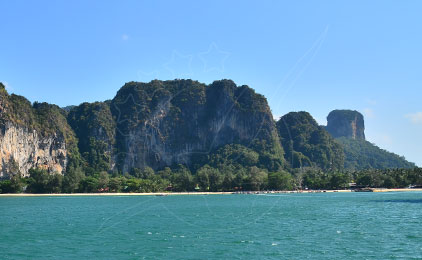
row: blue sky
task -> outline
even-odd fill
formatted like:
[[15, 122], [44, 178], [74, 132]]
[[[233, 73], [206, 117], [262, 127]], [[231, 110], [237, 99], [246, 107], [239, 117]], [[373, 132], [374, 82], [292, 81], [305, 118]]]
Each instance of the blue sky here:
[[422, 167], [422, 104], [422, 28], [422, 1], [235, 1], [12, 1], [0, 0], [2, 19], [0, 26], [0, 81], [5, 82], [9, 91], [22, 95], [33, 101], [43, 101], [57, 104], [61, 106], [78, 104], [85, 101], [100, 101], [112, 98], [120, 87], [127, 81], [148, 81], [154, 78], [162, 79], [191, 78], [207, 83], [224, 78], [233, 79], [236, 83], [249, 85], [267, 97], [274, 115], [279, 116], [291, 111], [308, 111], [323, 125], [330, 110], [340, 108], [355, 109], [365, 114], [367, 138], [381, 147], [399, 154]]

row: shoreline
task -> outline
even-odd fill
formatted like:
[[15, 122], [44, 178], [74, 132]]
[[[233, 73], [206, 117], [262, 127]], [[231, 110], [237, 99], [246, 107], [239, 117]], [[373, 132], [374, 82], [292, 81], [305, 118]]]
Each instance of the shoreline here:
[[415, 191], [422, 191], [422, 188], [400, 188], [394, 189], [378, 188], [372, 188], [373, 192], [398, 192]]
[[[253, 194], [257, 195], [262, 194], [280, 194], [321, 193], [341, 193], [356, 192], [352, 190], [300, 190], [298, 191], [266, 191], [232, 192], [169, 192], [147, 193], [63, 193], [41, 194], [24, 193], [6, 194], [0, 194], [0, 197], [57, 197], [80, 196], [80, 197], [87, 196], [160, 196], [195, 195], [225, 195], [248, 194]], [[370, 188], [371, 192], [410, 192], [415, 191], [422, 192], [422, 188], [409, 189], [407, 188], [394, 189], [376, 188]]]

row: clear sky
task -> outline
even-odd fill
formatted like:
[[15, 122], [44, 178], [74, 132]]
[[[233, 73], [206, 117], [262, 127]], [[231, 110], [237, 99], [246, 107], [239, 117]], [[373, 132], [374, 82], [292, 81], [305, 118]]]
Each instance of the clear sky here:
[[157, 79], [191, 78], [207, 83], [224, 78], [233, 79], [236, 83], [249, 85], [267, 97], [274, 115], [279, 116], [291, 111], [308, 111], [322, 124], [326, 124], [326, 117], [331, 110], [343, 108], [358, 110], [365, 115], [367, 139], [382, 148], [395, 152], [422, 166], [422, 1], [322, 1], [218, 1], [42, 1], [0, 0], [1, 21], [0, 26], [0, 81], [6, 83], [9, 91], [25, 96], [31, 101], [44, 101], [62, 106], [75, 105], [85, 101], [101, 101], [113, 98], [116, 92], [125, 82]]

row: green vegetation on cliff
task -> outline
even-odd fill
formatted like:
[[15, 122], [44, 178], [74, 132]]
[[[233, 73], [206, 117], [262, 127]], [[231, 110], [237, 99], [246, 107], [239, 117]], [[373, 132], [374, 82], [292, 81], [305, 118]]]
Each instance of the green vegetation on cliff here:
[[113, 146], [115, 143], [115, 122], [110, 109], [110, 101], [105, 102], [85, 103], [71, 109], [70, 110], [67, 117], [70, 125], [74, 131], [79, 141], [78, 144], [79, 150], [86, 163], [85, 162], [84, 170], [87, 175], [92, 175], [96, 172], [107, 171], [112, 169]]
[[337, 142], [341, 144], [345, 155], [344, 162], [344, 168], [350, 170], [379, 169], [406, 168], [412, 168], [416, 165], [407, 161], [406, 162], [405, 158], [381, 149], [375, 145], [365, 140], [365, 127], [363, 115], [357, 111], [347, 110], [335, 110], [330, 112], [327, 118], [328, 123], [326, 128], [329, 133], [335, 137]]
[[[8, 94], [0, 83], [0, 124], [4, 129], [14, 124], [32, 131], [36, 130], [41, 136], [54, 136], [56, 142], [65, 142], [67, 153], [67, 167], [63, 177], [43, 169], [31, 169], [27, 178], [20, 178], [18, 166], [14, 159], [9, 161], [8, 170], [17, 172], [11, 178], [0, 183], [1, 192], [20, 192], [24, 191], [36, 193], [69, 192], [119, 192], [190, 191], [228, 191], [272, 189], [289, 190], [300, 188], [323, 189], [346, 189], [349, 182], [357, 182], [360, 186], [389, 187], [402, 187], [421, 184], [420, 170], [403, 158], [387, 152], [364, 140], [364, 127], [363, 116], [356, 111], [337, 110], [329, 114], [329, 130], [340, 138], [335, 139], [306, 112], [294, 112], [286, 114], [278, 122], [274, 122], [267, 100], [248, 86], [237, 86], [232, 80], [220, 80], [208, 85], [193, 80], [179, 80], [163, 81], [155, 80], [148, 83], [129, 82], [120, 89], [114, 99], [105, 102], [85, 103], [63, 109], [46, 103], [31, 103], [22, 96]], [[375, 168], [383, 169], [396, 168], [409, 168], [404, 170], [371, 170]]]
[[116, 134], [117, 168], [122, 172], [126, 172], [133, 168], [143, 168], [147, 166], [157, 169], [182, 163], [191, 166], [223, 146], [229, 144], [238, 144], [250, 148], [259, 154], [260, 164], [269, 170], [275, 170], [283, 166], [283, 151], [278, 140], [277, 132], [266, 99], [247, 86], [236, 86], [234, 82], [230, 80], [216, 81], [209, 85], [190, 80], [183, 80], [161, 81], [155, 80], [149, 83], [130, 82], [121, 88], [111, 103], [111, 111], [116, 121]]
[[334, 140], [323, 127], [319, 126], [310, 114], [306, 112], [292, 112], [280, 118], [280, 119], [277, 123], [277, 127], [281, 142], [284, 148], [286, 161], [290, 162], [292, 168], [310, 167], [318, 167], [325, 170], [342, 169], [344, 161], [344, 155], [341, 145]]
[[346, 137], [342, 137], [337, 139], [338, 142], [342, 144], [344, 150], [345, 156], [345, 168], [353, 170], [374, 169], [408, 168], [412, 168], [416, 165], [407, 161], [406, 161], [404, 157], [401, 157], [395, 154], [382, 149], [371, 143], [367, 141], [363, 140], [356, 140]]
[[30, 130], [35, 130], [44, 135], [58, 134], [70, 139], [72, 139], [73, 131], [67, 123], [65, 112], [57, 106], [46, 103], [40, 103], [36, 102], [32, 105], [25, 97], [13, 94], [9, 95], [2, 84], [0, 87], [0, 119], [3, 124], [10, 122], [26, 128]]
[[66, 120], [66, 112], [57, 106], [52, 104], [35, 102], [32, 104], [25, 98], [21, 96], [13, 94], [9, 95], [3, 85], [2, 83], [0, 86], [0, 125], [4, 132], [9, 126], [17, 126], [22, 127], [28, 131], [36, 131], [41, 137], [54, 137], [58, 144], [64, 142], [67, 152], [67, 157], [68, 165], [72, 165], [78, 162], [79, 164], [79, 153], [77, 145], [78, 141], [73, 130]]

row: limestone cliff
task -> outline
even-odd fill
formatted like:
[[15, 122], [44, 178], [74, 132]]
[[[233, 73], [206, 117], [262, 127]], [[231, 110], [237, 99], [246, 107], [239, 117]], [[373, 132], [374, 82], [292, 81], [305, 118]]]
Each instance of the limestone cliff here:
[[[259, 167], [272, 172], [284, 168], [287, 159], [292, 167], [316, 166], [325, 169], [341, 169], [345, 153], [344, 167], [355, 168], [360, 165], [378, 168], [409, 164], [385, 163], [395, 158], [374, 150], [363, 154], [361, 147], [370, 147], [367, 143], [361, 145], [356, 142], [365, 140], [363, 116], [358, 111], [336, 110], [329, 114], [327, 130], [332, 136], [350, 139], [354, 143], [342, 142], [342, 146], [336, 141], [306, 112], [287, 114], [276, 126], [266, 99], [247, 86], [238, 86], [231, 80], [216, 81], [209, 85], [190, 80], [179, 80], [163, 81], [155, 80], [148, 83], [130, 82], [124, 85], [111, 101], [87, 103], [62, 109], [54, 105], [36, 102], [32, 105], [26, 98], [13, 94], [9, 95], [0, 82], [0, 178], [19, 173], [27, 175], [30, 168], [43, 168], [52, 173], [83, 173], [89, 176], [104, 171], [129, 172], [135, 168], [151, 167], [156, 170], [183, 164], [191, 168], [200, 167], [213, 161], [217, 164], [219, 160]], [[374, 158], [383, 163], [373, 163]], [[355, 155], [361, 153], [360, 158]]]
[[365, 128], [363, 115], [357, 111], [347, 110], [335, 110], [330, 112], [327, 118], [327, 125], [326, 129], [332, 136], [336, 138], [341, 137], [346, 137], [358, 140], [365, 140]]
[[344, 152], [344, 168], [352, 170], [375, 169], [406, 168], [411, 168], [415, 167], [415, 163], [408, 162], [405, 158], [382, 149], [371, 143], [365, 140], [364, 125], [364, 119], [363, 115], [356, 111], [346, 110], [335, 110], [330, 112], [327, 118], [328, 124], [326, 128], [330, 133], [342, 147]]
[[0, 136], [0, 177], [4, 177], [11, 174], [21, 173], [25, 176], [30, 168], [40, 168], [45, 169], [51, 172], [63, 173], [67, 164], [67, 154], [66, 145], [63, 137], [55, 134], [48, 136], [41, 136], [38, 131], [29, 129], [8, 122], [1, 125]]
[[67, 166], [69, 155], [69, 145], [72, 141], [72, 130], [68, 126], [65, 118], [60, 109], [56, 106], [36, 103], [32, 106], [30, 102], [24, 98], [15, 94], [9, 95], [2, 84], [0, 84], [0, 178], [8, 177], [9, 175], [20, 173], [25, 176], [30, 168], [43, 168], [51, 172], [63, 173]]
[[266, 99], [247, 86], [238, 87], [230, 80], [217, 81], [209, 85], [190, 80], [177, 80], [173, 81], [153, 81], [149, 83], [142, 83], [132, 82], [125, 85], [111, 102], [111, 109], [116, 122], [116, 145], [119, 170], [125, 172], [133, 168], [141, 168], [148, 166], [156, 169], [177, 164], [190, 164], [193, 158], [206, 156], [216, 149], [226, 144], [240, 144], [260, 150], [263, 161], [278, 158], [280, 167], [282, 159], [282, 149], [279, 143], [275, 126]]
[[230, 80], [216, 81], [209, 85], [190, 80], [156, 81], [148, 83], [129, 82], [121, 88], [113, 100], [104, 102], [87, 103], [62, 109], [54, 105], [36, 103], [32, 104], [24, 98], [13, 94], [9, 95], [3, 86], [0, 91], [0, 175], [4, 176], [20, 172], [26, 176], [30, 168], [44, 168], [51, 172], [64, 173], [70, 161], [73, 168], [82, 166], [85, 174], [90, 175], [103, 171], [117, 170], [123, 173], [128, 172], [135, 168], [151, 167], [155, 169], [182, 164], [190, 166], [195, 162], [206, 162], [208, 156], [225, 145], [238, 144], [257, 152], [259, 156], [258, 165], [273, 171], [279, 169], [284, 163], [283, 152], [270, 109], [265, 98], [247, 86], [237, 86]]

